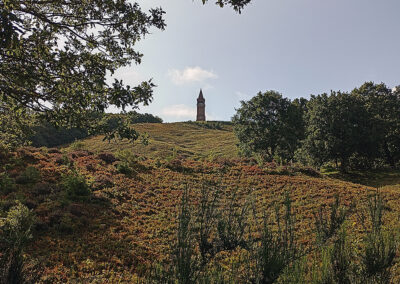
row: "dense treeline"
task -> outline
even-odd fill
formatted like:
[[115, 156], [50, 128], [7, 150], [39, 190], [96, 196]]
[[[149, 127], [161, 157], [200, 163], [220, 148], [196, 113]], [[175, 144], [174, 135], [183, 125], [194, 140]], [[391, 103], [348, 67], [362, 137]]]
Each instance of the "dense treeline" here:
[[350, 168], [377, 168], [387, 166], [394, 167], [398, 166], [400, 155], [400, 88], [391, 90], [384, 83], [378, 84], [368, 82], [348, 93], [332, 91], [328, 94], [312, 95], [309, 101], [303, 98], [292, 101], [273, 91], [259, 94], [247, 102], [243, 102], [232, 120], [235, 125], [235, 132], [239, 139], [241, 151], [246, 155], [253, 154], [263, 160], [278, 159], [283, 162], [296, 161], [319, 167], [331, 162], [343, 170]]
[[73, 142], [74, 140], [85, 138], [92, 134], [103, 133], [111, 133], [114, 131], [124, 123], [129, 125], [137, 123], [163, 123], [162, 119], [157, 116], [147, 113], [142, 114], [135, 111], [131, 111], [126, 113], [116, 114], [109, 113], [99, 115], [99, 129], [92, 129], [56, 127], [50, 123], [46, 122], [41, 122], [32, 129], [33, 133], [29, 140], [31, 141], [33, 146], [38, 147], [44, 146], [49, 147], [53, 147]]

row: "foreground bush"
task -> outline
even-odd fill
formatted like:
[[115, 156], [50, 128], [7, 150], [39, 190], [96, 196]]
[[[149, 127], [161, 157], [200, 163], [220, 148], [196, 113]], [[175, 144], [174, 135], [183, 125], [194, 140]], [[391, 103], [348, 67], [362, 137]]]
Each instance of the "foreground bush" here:
[[0, 283], [11, 283], [33, 283], [37, 280], [39, 275], [36, 270], [36, 267], [32, 267], [23, 255], [23, 251], [32, 237], [32, 229], [34, 222], [34, 215], [28, 208], [19, 202], [8, 211], [5, 217], [0, 220], [0, 246], [1, 250], [0, 259]]

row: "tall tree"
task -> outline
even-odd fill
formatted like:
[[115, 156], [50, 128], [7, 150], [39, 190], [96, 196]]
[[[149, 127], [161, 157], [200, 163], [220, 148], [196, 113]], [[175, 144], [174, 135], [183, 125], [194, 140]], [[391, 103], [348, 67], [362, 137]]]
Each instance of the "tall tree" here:
[[306, 132], [307, 136], [303, 144], [303, 148], [308, 154], [313, 164], [320, 166], [326, 162], [331, 161], [340, 162], [343, 170], [347, 169], [350, 157], [361, 149], [366, 148], [365, 144], [368, 139], [368, 132], [364, 131], [370, 126], [368, 124], [369, 118], [360, 96], [341, 92], [331, 92], [331, 95], [324, 94], [316, 96], [312, 96], [307, 106], [306, 125], [307, 123]]
[[392, 91], [384, 84], [375, 84], [372, 82], [366, 82], [366, 83], [352, 91], [352, 95], [357, 95], [361, 97], [370, 118], [368, 131], [369, 146], [368, 150], [365, 154], [370, 158], [382, 158], [390, 165], [394, 167], [400, 158], [400, 91], [396, 89]]
[[238, 138], [242, 149], [248, 149], [252, 152], [260, 154], [265, 160], [272, 160], [276, 154], [285, 160], [290, 160], [294, 154], [304, 133], [303, 129], [302, 114], [300, 107], [278, 93], [274, 91], [268, 91], [264, 93], [260, 92], [248, 102], [242, 101], [240, 107], [232, 119], [235, 132]]

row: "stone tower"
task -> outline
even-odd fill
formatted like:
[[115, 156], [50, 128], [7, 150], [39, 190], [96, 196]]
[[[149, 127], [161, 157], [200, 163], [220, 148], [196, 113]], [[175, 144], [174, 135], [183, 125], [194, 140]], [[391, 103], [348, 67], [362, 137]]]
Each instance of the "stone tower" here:
[[200, 90], [200, 93], [198, 98], [197, 99], [197, 114], [196, 121], [204, 121], [206, 120], [205, 113], [205, 100], [203, 96], [202, 90]]

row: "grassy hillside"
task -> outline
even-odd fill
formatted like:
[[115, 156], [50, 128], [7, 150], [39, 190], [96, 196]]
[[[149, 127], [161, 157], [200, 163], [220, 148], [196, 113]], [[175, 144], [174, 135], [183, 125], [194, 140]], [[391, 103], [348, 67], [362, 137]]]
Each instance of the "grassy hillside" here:
[[236, 146], [237, 140], [233, 132], [233, 127], [229, 124], [225, 123], [217, 124], [218, 129], [208, 128], [217, 125], [208, 123], [182, 122], [184, 123], [154, 123], [136, 124], [135, 127], [140, 133], [148, 133], [150, 144], [146, 146], [138, 142], [134, 144], [124, 141], [112, 141], [109, 143], [103, 140], [103, 136], [98, 136], [83, 140], [83, 148], [96, 153], [104, 151], [113, 152], [125, 149], [131, 149], [133, 153], [145, 156], [151, 158], [159, 158], [164, 159], [176, 154], [183, 157], [198, 158], [217, 157], [234, 158], [238, 155]]
[[[236, 208], [241, 209], [247, 200], [253, 200], [256, 218], [261, 218], [264, 213], [273, 214], [276, 204], [282, 204], [284, 195], [287, 191], [293, 201], [293, 211], [296, 215], [295, 230], [300, 246], [312, 250], [314, 246], [314, 214], [320, 206], [327, 206], [333, 203], [334, 197], [337, 193], [350, 213], [346, 225], [352, 241], [359, 244], [364, 224], [359, 219], [360, 213], [366, 212], [367, 197], [373, 188], [292, 168], [284, 168], [271, 164], [261, 167], [249, 161], [231, 158], [237, 157], [235, 145], [236, 141], [230, 125], [224, 125], [222, 129], [208, 129], [203, 125], [188, 123], [173, 123], [169, 124], [144, 124], [137, 127], [139, 131], [147, 131], [151, 137], [149, 146], [102, 142], [102, 137], [92, 137], [64, 149], [24, 148], [10, 156], [4, 158], [2, 173], [6, 172], [15, 184], [12, 191], [0, 191], [0, 208], [6, 212], [18, 198], [37, 215], [33, 242], [26, 253], [43, 265], [41, 283], [71, 282], [76, 283], [135, 283], [152, 264], [170, 260], [170, 255], [176, 236], [178, 208], [184, 187], [189, 188], [190, 204], [198, 207], [200, 194], [204, 184], [211, 184], [212, 188], [221, 190], [221, 203], [227, 202], [235, 192]], [[399, 231], [400, 207], [398, 201], [400, 197], [399, 187], [392, 184], [381, 189], [386, 203], [385, 223], [390, 228]], [[66, 179], [78, 175], [83, 176], [93, 194], [81, 197], [72, 195]], [[238, 251], [224, 251], [215, 257], [228, 271], [231, 263], [237, 259]], [[400, 268], [397, 264], [393, 270], [396, 281], [400, 280]], [[39, 177], [32, 177], [32, 167], [38, 170]], [[220, 156], [226, 159], [206, 159], [213, 156]], [[175, 148], [178, 155], [172, 155]], [[313, 257], [310, 253], [310, 264]]]

